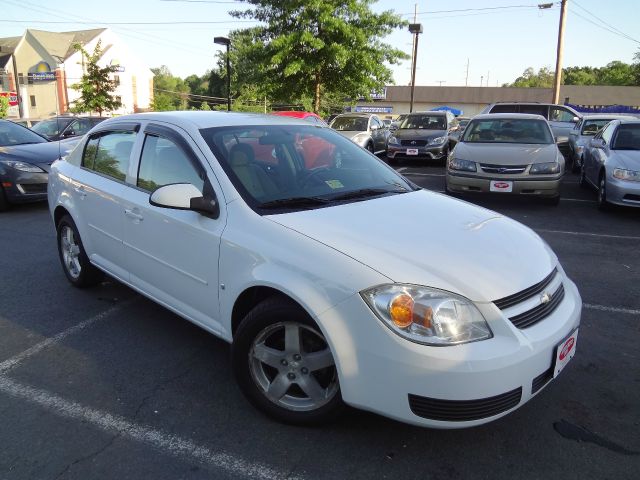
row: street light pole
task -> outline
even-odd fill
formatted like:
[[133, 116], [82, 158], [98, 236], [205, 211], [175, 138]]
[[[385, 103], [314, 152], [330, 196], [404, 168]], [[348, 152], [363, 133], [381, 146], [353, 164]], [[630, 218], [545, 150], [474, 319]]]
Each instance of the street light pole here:
[[565, 18], [567, 6], [567, 0], [561, 0], [561, 9], [559, 27], [557, 49], [557, 53], [555, 73], [552, 103], [557, 104], [559, 100], [561, 80], [562, 78], [562, 62], [563, 50], [564, 36]]
[[227, 90], [228, 98], [227, 107], [227, 111], [231, 111], [231, 79], [230, 60], [229, 53], [231, 40], [226, 37], [214, 37], [214, 43], [217, 44], [226, 46], [226, 62], [227, 84]]
[[414, 112], [413, 111], [414, 100], [415, 82], [416, 66], [417, 60], [418, 42], [419, 34], [423, 32], [423, 28], [421, 24], [417, 23], [409, 24], [409, 30], [414, 36], [414, 46], [412, 62], [412, 73], [411, 86], [410, 109], [410, 113]]

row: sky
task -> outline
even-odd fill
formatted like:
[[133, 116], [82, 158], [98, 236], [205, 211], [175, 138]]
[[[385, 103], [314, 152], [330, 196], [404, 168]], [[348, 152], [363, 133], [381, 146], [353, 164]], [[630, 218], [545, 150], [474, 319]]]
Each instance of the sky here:
[[[528, 67], [554, 69], [561, 2], [556, 1], [550, 9], [541, 10], [536, 6], [549, 0], [433, 0], [419, 2], [403, 0], [380, 0], [372, 6], [375, 11], [391, 10], [412, 22], [417, 7], [417, 21], [423, 24], [424, 32], [419, 38], [416, 85], [473, 86], [494, 86], [513, 81]], [[0, 37], [19, 36], [28, 28], [52, 31], [65, 31], [109, 27], [141, 58], [151, 67], [168, 66], [172, 73], [183, 78], [191, 74], [201, 75], [216, 65], [216, 54], [220, 46], [213, 44], [213, 37], [227, 35], [232, 30], [253, 26], [256, 22], [234, 19], [226, 12], [245, 7], [241, 2], [229, 0], [110, 0], [106, 1], [48, 0], [2, 0], [2, 14], [0, 18]], [[564, 66], [603, 66], [615, 59], [632, 64], [634, 54], [640, 50], [640, 3], [636, 0], [568, 0], [565, 36]], [[383, 40], [410, 55], [412, 47], [412, 35], [405, 29], [395, 31]], [[396, 85], [407, 85], [410, 80], [411, 60], [391, 66]]]

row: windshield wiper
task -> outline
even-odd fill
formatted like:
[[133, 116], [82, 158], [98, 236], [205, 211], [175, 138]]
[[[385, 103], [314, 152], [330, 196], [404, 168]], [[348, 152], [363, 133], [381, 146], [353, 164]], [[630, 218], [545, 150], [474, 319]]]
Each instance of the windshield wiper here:
[[366, 188], [343, 193], [331, 197], [330, 200], [332, 201], [336, 201], [376, 196], [388, 193], [404, 193], [408, 191], [408, 190], [402, 187], [402, 189], [395, 189], [371, 188]]
[[292, 207], [311, 207], [328, 204], [330, 200], [318, 197], [291, 197], [289, 198], [284, 198], [266, 202], [259, 204], [258, 207], [268, 209]]

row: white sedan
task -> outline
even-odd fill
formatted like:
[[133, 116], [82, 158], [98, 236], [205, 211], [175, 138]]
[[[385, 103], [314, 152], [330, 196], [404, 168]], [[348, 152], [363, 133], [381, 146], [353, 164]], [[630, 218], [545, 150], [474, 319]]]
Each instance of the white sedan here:
[[302, 424], [323, 422], [337, 415], [346, 404], [413, 424], [441, 428], [469, 427], [497, 419], [524, 404], [560, 373], [575, 352], [581, 309], [580, 295], [547, 244], [528, 228], [504, 216], [415, 186], [369, 153], [332, 130], [289, 118], [215, 112], [170, 112], [117, 117], [97, 125], [65, 160], [54, 163], [49, 177], [48, 200], [57, 232], [59, 254], [66, 278], [78, 288], [97, 284], [105, 273], [232, 344], [232, 368], [242, 391], [253, 405], [281, 421]]

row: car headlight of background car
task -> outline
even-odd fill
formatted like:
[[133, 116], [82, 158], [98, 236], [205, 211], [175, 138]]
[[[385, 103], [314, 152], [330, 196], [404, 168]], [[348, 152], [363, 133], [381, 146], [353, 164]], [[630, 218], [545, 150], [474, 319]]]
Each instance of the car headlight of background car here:
[[477, 171], [476, 163], [472, 161], [462, 159], [453, 157], [450, 157], [448, 164], [449, 169], [452, 170], [475, 172]]
[[556, 161], [556, 162], [541, 163], [537, 164], [532, 164], [530, 170], [530, 174], [551, 174], [560, 173], [560, 163]]
[[619, 168], [615, 168], [613, 171], [613, 177], [617, 179], [623, 180], [634, 181], [640, 181], [640, 171], [636, 171], [623, 169]]
[[39, 167], [35, 165], [19, 161], [5, 160], [1, 160], [0, 162], [5, 165], [9, 167], [23, 172], [36, 173], [41, 173], [45, 171]]
[[438, 346], [454, 345], [487, 339], [493, 336], [488, 324], [476, 306], [466, 298], [447, 292], [432, 288], [412, 285], [391, 284], [374, 287], [361, 292], [362, 297], [380, 320], [395, 333], [408, 340], [417, 343]]
[[395, 136], [390, 136], [388, 139], [388, 144], [392, 144], [397, 145], [399, 144], [399, 142]]
[[440, 136], [442, 137], [437, 137], [432, 139], [429, 141], [429, 145], [437, 145], [445, 143], [448, 137], [446, 136]]
[[369, 134], [365, 132], [363, 132], [355, 135], [352, 139], [353, 142], [363, 147], [366, 142], [367, 142], [369, 138]]

